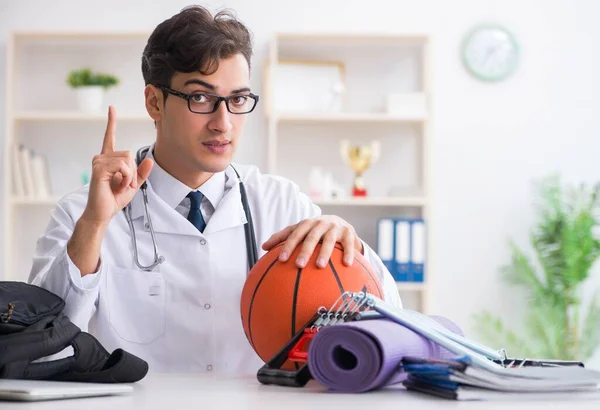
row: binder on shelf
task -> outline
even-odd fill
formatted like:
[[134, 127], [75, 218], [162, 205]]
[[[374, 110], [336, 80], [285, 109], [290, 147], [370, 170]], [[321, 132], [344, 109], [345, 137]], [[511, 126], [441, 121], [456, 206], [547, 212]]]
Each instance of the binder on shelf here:
[[378, 220], [377, 231], [377, 253], [385, 266], [394, 277], [394, 220], [391, 218], [382, 218]]
[[408, 219], [396, 219], [395, 224], [395, 241], [394, 245], [395, 249], [394, 256], [395, 267], [393, 275], [395, 280], [398, 282], [409, 282], [411, 276], [410, 271], [411, 263], [410, 259], [411, 251], [411, 221]]
[[416, 219], [411, 222], [411, 248], [409, 281], [414, 282], [423, 282], [424, 280], [425, 252], [426, 254], [425, 222], [421, 219]]
[[377, 229], [377, 253], [388, 270], [394, 278], [396, 282], [424, 283], [426, 252], [426, 234], [425, 223], [424, 219], [383, 217], [378, 220]]

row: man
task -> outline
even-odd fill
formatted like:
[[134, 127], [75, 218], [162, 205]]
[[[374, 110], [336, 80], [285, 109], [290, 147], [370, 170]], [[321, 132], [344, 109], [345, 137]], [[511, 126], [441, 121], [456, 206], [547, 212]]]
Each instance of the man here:
[[[345, 263], [351, 264], [355, 252], [362, 252], [374, 268], [384, 287], [384, 299], [399, 307], [401, 303], [393, 280], [374, 251], [358, 238], [352, 226], [337, 216], [322, 216], [319, 209], [292, 182], [277, 176], [261, 174], [256, 167], [230, 164], [247, 117], [259, 99], [250, 90], [251, 37], [244, 25], [223, 11], [214, 17], [202, 7], [190, 7], [157, 26], [149, 39], [142, 58], [146, 110], [156, 124], [156, 141], [137, 163], [133, 153], [115, 151], [116, 112], [111, 106], [101, 152], [94, 157], [91, 183], [62, 199], [53, 212], [47, 231], [38, 242], [29, 282], [46, 288], [66, 299], [66, 313], [76, 325], [93, 333], [109, 351], [120, 347], [145, 359], [154, 371], [212, 371], [254, 374], [263, 363], [253, 351], [244, 334], [240, 318], [240, 296], [248, 270], [245, 234], [247, 220], [242, 204], [237, 171], [246, 190], [257, 242], [262, 244], [262, 254], [283, 241], [280, 257], [285, 261], [298, 246], [302, 247], [295, 263], [302, 268], [321, 241], [318, 265], [324, 267], [337, 241], [344, 247]], [[159, 255], [165, 258], [152, 269], [141, 270]], [[147, 203], [139, 186], [147, 182]], [[124, 209], [131, 213], [128, 221]]]

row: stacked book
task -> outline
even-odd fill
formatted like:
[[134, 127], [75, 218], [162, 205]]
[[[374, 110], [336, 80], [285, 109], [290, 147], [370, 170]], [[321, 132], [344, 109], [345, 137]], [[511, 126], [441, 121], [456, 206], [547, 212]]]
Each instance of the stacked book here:
[[13, 178], [12, 182], [13, 186], [12, 193], [19, 198], [48, 198], [52, 196], [52, 191], [48, 171], [48, 166], [46, 157], [37, 153], [26, 147], [21, 145], [13, 145], [11, 166], [13, 170], [12, 174]]

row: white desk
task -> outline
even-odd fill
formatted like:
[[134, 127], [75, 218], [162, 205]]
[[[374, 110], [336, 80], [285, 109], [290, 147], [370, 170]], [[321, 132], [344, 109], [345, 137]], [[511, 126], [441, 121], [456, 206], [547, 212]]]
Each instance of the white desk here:
[[600, 400], [573, 400], [537, 402], [456, 402], [405, 391], [399, 386], [361, 394], [347, 394], [326, 392], [324, 388], [313, 381], [303, 388], [298, 388], [262, 385], [253, 377], [236, 378], [213, 375], [150, 375], [135, 385], [135, 392], [127, 396], [76, 399], [28, 403], [0, 402], [0, 410], [37, 410], [41, 409], [80, 410], [177, 410], [181, 409], [204, 410], [250, 409], [255, 410], [293, 410], [297, 409], [308, 410], [316, 409], [349, 410], [353, 409], [368, 410], [413, 410], [436, 410], [442, 408], [479, 408], [488, 410], [524, 408], [531, 409], [595, 409], [600, 409]]

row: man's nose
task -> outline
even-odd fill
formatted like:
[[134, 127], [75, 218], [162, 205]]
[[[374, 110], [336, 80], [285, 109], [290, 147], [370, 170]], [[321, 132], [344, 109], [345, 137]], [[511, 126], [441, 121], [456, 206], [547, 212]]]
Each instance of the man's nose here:
[[220, 133], [225, 134], [229, 132], [232, 128], [231, 119], [231, 114], [228, 110], [225, 101], [221, 101], [216, 111], [212, 114], [213, 118], [212, 118], [209, 126], [213, 130]]

